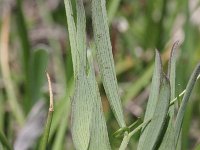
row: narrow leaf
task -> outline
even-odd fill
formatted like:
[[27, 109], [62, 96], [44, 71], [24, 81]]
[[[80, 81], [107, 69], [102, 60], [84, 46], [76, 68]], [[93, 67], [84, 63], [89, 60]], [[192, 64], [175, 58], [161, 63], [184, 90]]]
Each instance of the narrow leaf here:
[[112, 48], [110, 39], [109, 34], [109, 30], [107, 21], [107, 15], [106, 11], [105, 0], [92, 0], [92, 17], [94, 36], [97, 53], [97, 61], [98, 63], [101, 76], [106, 93], [112, 109], [120, 127], [126, 127], [125, 123], [122, 109], [121, 102], [118, 90], [117, 80], [114, 66], [114, 62], [112, 54]]
[[92, 112], [91, 129], [90, 128], [91, 133], [89, 150], [111, 150], [111, 149], [108, 136], [106, 123], [105, 120], [103, 113], [103, 112], [100, 95], [97, 83], [95, 79], [95, 75], [93, 66], [92, 62], [92, 58], [91, 53], [92, 52], [88, 51], [88, 58], [90, 69], [88, 76], [91, 89], [90, 89], [92, 92], [93, 97], [94, 95], [94, 106]]
[[[155, 110], [156, 109], [156, 105], [158, 100], [159, 93], [159, 89], [161, 81], [161, 76], [162, 68], [161, 59], [159, 54], [157, 50], [156, 52], [155, 61], [155, 66], [153, 75], [152, 79], [151, 88], [149, 99], [148, 101], [146, 110], [144, 118], [144, 122], [152, 118]], [[143, 127], [141, 135], [139, 140], [138, 149], [141, 149], [142, 145], [143, 145], [147, 135], [147, 133], [149, 126], [148, 126], [144, 128]]]
[[41, 90], [42, 86], [44, 83], [45, 79], [45, 75], [44, 71], [46, 70], [48, 62], [48, 54], [47, 47], [43, 46], [38, 46], [38, 47], [34, 49], [31, 58], [31, 62], [29, 70], [30, 70], [30, 79], [31, 77], [30, 86], [30, 91], [31, 99], [29, 101], [29, 107], [33, 105], [40, 97], [41, 99]]
[[93, 105], [93, 100], [91, 96], [92, 94], [89, 88], [88, 89], [89, 85], [87, 79], [86, 73], [83, 66], [81, 66], [80, 69], [81, 69], [78, 75], [77, 76], [75, 84], [75, 91], [74, 96], [72, 102], [72, 136], [74, 144], [77, 150], [87, 150], [89, 144], [90, 136], [90, 125]]
[[152, 150], [157, 149], [161, 134], [165, 124], [168, 111], [169, 107], [170, 99], [170, 85], [169, 81], [165, 75], [162, 75], [162, 79], [159, 91], [159, 95], [155, 110], [153, 117], [151, 121], [147, 126], [147, 132], [146, 137], [143, 144], [139, 149], [140, 150]]
[[76, 37], [77, 43], [76, 41], [77, 49], [78, 51], [80, 56], [82, 56], [83, 61], [81, 65], [84, 65], [85, 68], [87, 55], [86, 46], [86, 25], [85, 12], [82, 0], [76, 0], [76, 4], [77, 16], [77, 33]]
[[73, 98], [72, 103], [72, 136], [74, 144], [77, 150], [87, 150], [89, 144], [90, 136], [90, 126], [93, 104], [93, 100], [91, 97], [91, 91], [89, 90], [89, 86], [87, 77], [84, 66], [84, 56], [79, 54], [79, 53], [83, 53], [87, 50], [82, 48], [86, 47], [85, 39], [85, 17], [83, 5], [81, 0], [76, 2], [77, 14], [77, 28], [76, 28], [74, 20], [72, 8], [71, 4], [71, 0], [64, 0], [67, 18], [69, 35], [71, 48], [73, 67], [74, 71], [75, 83], [75, 89]]
[[67, 18], [68, 28], [70, 42], [71, 50], [72, 58], [73, 66], [74, 76], [78, 76], [77, 75], [79, 69], [78, 68], [80, 61], [79, 63], [78, 52], [76, 43], [76, 28], [74, 20], [73, 13], [72, 9], [71, 0], [64, 0], [65, 5], [65, 9]]
[[185, 93], [180, 107], [178, 112], [175, 124], [175, 145], [177, 145], [179, 137], [182, 127], [183, 120], [184, 114], [185, 113], [187, 104], [193, 89], [197, 79], [200, 72], [200, 62], [196, 67], [191, 76], [186, 88], [186, 92]]
[[4, 134], [0, 131], [0, 142], [4, 145], [7, 150], [13, 150], [12, 146], [11, 145], [8, 141]]
[[2, 75], [2, 79], [5, 87], [5, 91], [7, 95], [8, 102], [14, 116], [18, 124], [21, 126], [23, 125], [25, 119], [23, 111], [17, 99], [16, 92], [18, 90], [16, 90], [11, 77], [11, 73], [9, 63], [9, 54], [11, 54], [9, 47], [9, 42], [10, 36], [9, 38], [10, 28], [10, 9], [9, 7], [5, 7], [3, 10], [3, 17], [2, 19], [3, 23], [1, 28], [0, 39], [0, 70]]
[[26, 75], [26, 80], [27, 80], [26, 83], [28, 81], [27, 78], [28, 78], [29, 74], [29, 65], [31, 48], [29, 39], [28, 34], [27, 26], [26, 23], [24, 14], [26, 14], [23, 11], [22, 7], [23, 5], [23, 1], [21, 0], [17, 0], [16, 2], [17, 6], [16, 15], [16, 20], [18, 32], [19, 35], [22, 48], [23, 52], [22, 50], [22, 63], [24, 68], [23, 68]]
[[[166, 131], [160, 146], [159, 149], [160, 150], [166, 150], [167, 148], [171, 150], [175, 150], [175, 145], [174, 140], [175, 136], [174, 133], [175, 115], [174, 117], [175, 110], [175, 106], [174, 104], [170, 106], [169, 111], [169, 120]], [[178, 42], [179, 41], [175, 42], [173, 46], [171, 51], [170, 58], [168, 66], [168, 75], [167, 75], [170, 80], [171, 90], [171, 99], [172, 101], [175, 97], [175, 84], [176, 72], [176, 68], [177, 50]]]

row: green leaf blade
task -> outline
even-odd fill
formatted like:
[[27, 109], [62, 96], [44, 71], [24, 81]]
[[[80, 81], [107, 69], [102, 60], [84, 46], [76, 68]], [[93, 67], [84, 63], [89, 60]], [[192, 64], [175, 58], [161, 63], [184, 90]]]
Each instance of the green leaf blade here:
[[182, 127], [183, 120], [185, 111], [186, 111], [186, 107], [191, 94], [195, 84], [200, 72], [200, 63], [199, 63], [194, 70], [190, 78], [186, 88], [186, 91], [182, 100], [182, 102], [178, 112], [177, 117], [175, 123], [175, 145], [177, 146], [180, 134]]
[[104, 87], [110, 103], [112, 109], [120, 127], [126, 127], [125, 123], [122, 109], [121, 102], [118, 90], [117, 80], [114, 66], [114, 62], [112, 54], [112, 50], [111, 43], [109, 35], [109, 31], [107, 17], [105, 2], [105, 0], [92, 0], [92, 15], [93, 25], [94, 37], [96, 46], [97, 54], [97, 61], [99, 65], [99, 68]]
[[[151, 91], [149, 97], [145, 114], [144, 118], [144, 122], [152, 118], [155, 110], [156, 109], [156, 105], [158, 100], [159, 93], [159, 89], [161, 81], [162, 68], [160, 55], [159, 55], [158, 51], [156, 51], [155, 62], [155, 66], [153, 75], [152, 80], [151, 87]], [[144, 128], [143, 127], [141, 135], [139, 140], [138, 149], [142, 149], [141, 148], [144, 142], [147, 135], [147, 133], [149, 126], [148, 126]]]
[[40, 98], [42, 93], [41, 92], [42, 85], [44, 84], [46, 78], [45, 77], [45, 71], [47, 67], [49, 54], [48, 53], [48, 48], [46, 46], [42, 45], [34, 49], [34, 50], [31, 57], [30, 74], [30, 79], [31, 77], [30, 84], [30, 91], [32, 103], [29, 107], [36, 102]]
[[[169, 119], [166, 131], [161, 144], [159, 148], [159, 150], [166, 150], [167, 148], [171, 150], [175, 150], [175, 137], [174, 133], [175, 117], [175, 105], [171, 105], [169, 109]], [[177, 51], [178, 41], [174, 43], [171, 51], [170, 58], [168, 66], [168, 71], [167, 75], [170, 80], [171, 90], [171, 99], [172, 101], [175, 97], [175, 87], [176, 73], [176, 69]]]
[[101, 99], [97, 83], [95, 77], [94, 69], [93, 64], [92, 55], [90, 51], [88, 51], [88, 61], [90, 68], [88, 76], [88, 80], [90, 85], [90, 89], [94, 98], [94, 106], [92, 112], [92, 116], [90, 133], [91, 133], [90, 141], [89, 150], [111, 150], [111, 147], [109, 141], [107, 129], [106, 122], [104, 117], [103, 110], [101, 102]]
[[72, 123], [72, 136], [74, 144], [77, 150], [87, 150], [89, 144], [90, 136], [90, 126], [92, 111], [93, 105], [93, 101], [91, 98], [91, 94], [88, 88], [89, 86], [88, 84], [86, 75], [82, 66], [81, 69], [81, 70], [77, 77], [75, 85], [75, 91], [74, 96], [72, 102], [72, 119], [71, 117]]
[[143, 144], [140, 148], [140, 150], [148, 150], [146, 149], [152, 150], [157, 149], [159, 142], [161, 134], [165, 124], [168, 111], [169, 107], [170, 99], [170, 85], [169, 81], [165, 75], [163, 75], [160, 87], [159, 95], [157, 104], [151, 122], [147, 126], [148, 128], [146, 137]]
[[77, 76], [79, 68], [79, 63], [78, 52], [76, 42], [77, 44], [76, 37], [76, 33], [77, 35], [76, 28], [73, 15], [71, 0], [64, 0], [65, 5], [65, 9], [67, 18], [68, 29], [70, 42], [71, 50], [72, 58], [73, 66], [74, 76]]

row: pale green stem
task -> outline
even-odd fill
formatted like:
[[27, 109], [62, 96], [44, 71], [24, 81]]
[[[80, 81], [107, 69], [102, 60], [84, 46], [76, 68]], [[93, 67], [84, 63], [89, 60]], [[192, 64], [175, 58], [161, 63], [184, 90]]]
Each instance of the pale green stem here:
[[126, 150], [126, 148], [128, 145], [130, 138], [137, 132], [148, 124], [151, 120], [152, 119], [150, 119], [146, 121], [139, 125], [139, 126], [129, 133], [125, 132], [125, 134], [122, 142], [120, 146], [119, 150]]

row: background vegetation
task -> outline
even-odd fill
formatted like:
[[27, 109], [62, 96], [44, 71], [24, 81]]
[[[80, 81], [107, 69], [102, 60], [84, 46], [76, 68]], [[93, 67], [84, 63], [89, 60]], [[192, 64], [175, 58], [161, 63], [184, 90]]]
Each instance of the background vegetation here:
[[[74, 149], [71, 137], [70, 115], [71, 109], [70, 97], [73, 87], [73, 69], [66, 18], [64, 0], [39, 0], [35, 1], [31, 0], [0, 0], [0, 37], [1, 35], [0, 47], [0, 131], [14, 146], [16, 150], [21, 150], [30, 148], [37, 149], [39, 145], [45, 122], [47, 117], [49, 98], [47, 82], [45, 75], [45, 71], [49, 72], [51, 77], [55, 103], [54, 111], [49, 138], [48, 149]], [[150, 88], [150, 83], [153, 71], [154, 56], [156, 48], [161, 53], [164, 67], [167, 69], [167, 63], [173, 43], [178, 40], [180, 41], [180, 47], [178, 51], [176, 86], [176, 95], [182, 92], [185, 88], [191, 73], [195, 66], [200, 61], [200, 21], [199, 17], [200, 13], [200, 0], [179, 0], [175, 1], [171, 0], [141, 0], [137, 1], [129, 0], [107, 0], [107, 9], [111, 40], [115, 66], [125, 118], [126, 124], [130, 125], [139, 117], [143, 117], [145, 110]], [[199, 118], [200, 114], [200, 87], [198, 82], [188, 104], [184, 120], [182, 132], [182, 149], [184, 150], [197, 148], [200, 136], [200, 122]], [[107, 100], [98, 72], [96, 61], [94, 67], [95, 68], [102, 99], [103, 108], [106, 119], [110, 142], [113, 149], [119, 148], [122, 138], [117, 139], [112, 135], [119, 128]], [[84, 0], [84, 4], [87, 18], [87, 42], [92, 45], [93, 37], [91, 7], [89, 0]], [[130, 149], [136, 149], [139, 136], [139, 131], [130, 141], [128, 147]], [[72, 5], [75, 9], [75, 0]]]

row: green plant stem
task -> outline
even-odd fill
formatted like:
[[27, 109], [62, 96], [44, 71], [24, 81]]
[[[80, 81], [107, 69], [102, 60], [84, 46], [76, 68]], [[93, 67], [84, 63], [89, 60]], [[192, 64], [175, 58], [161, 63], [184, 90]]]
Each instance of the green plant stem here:
[[[178, 95], [179, 96], [174, 99], [170, 102], [170, 106], [174, 104], [179, 98], [178, 97], [180, 97], [184, 95], [186, 91], [186, 89], [184, 90]], [[200, 77], [200, 73], [197, 78], [197, 81]]]
[[126, 148], [128, 145], [130, 138], [137, 132], [142, 128], [143, 128], [152, 120], [150, 119], [146, 121], [139, 125], [139, 126], [129, 133], [125, 132], [125, 135], [121, 144], [119, 150], [126, 150]]
[[9, 143], [4, 134], [0, 131], [0, 140], [3, 145], [9, 150], [13, 150], [13, 148], [12, 148], [10, 143]]

